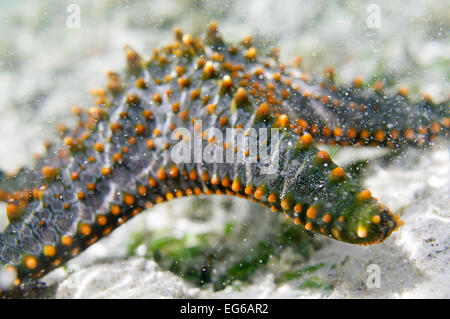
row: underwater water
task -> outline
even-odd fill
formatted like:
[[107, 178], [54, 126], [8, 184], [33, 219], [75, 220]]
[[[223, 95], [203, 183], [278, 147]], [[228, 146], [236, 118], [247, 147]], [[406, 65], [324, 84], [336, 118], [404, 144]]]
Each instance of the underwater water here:
[[[399, 155], [389, 156], [387, 149], [353, 150], [329, 149], [337, 164], [346, 165], [357, 159], [370, 159], [363, 175], [363, 185], [402, 219], [405, 224], [383, 243], [367, 247], [350, 245], [314, 235], [260, 206], [234, 197], [214, 196], [207, 199], [183, 199], [159, 205], [131, 220], [69, 262], [67, 267], [57, 269], [43, 279], [50, 287], [42, 296], [52, 298], [110, 298], [114, 297], [135, 298], [230, 298], [401, 298], [405, 297], [450, 298], [448, 283], [450, 202], [450, 152], [448, 139], [440, 138], [427, 149], [405, 148]], [[105, 86], [105, 70], [121, 71], [125, 66], [123, 45], [128, 44], [147, 59], [155, 48], [171, 43], [175, 25], [192, 34], [202, 34], [210, 20], [217, 20], [222, 37], [229, 43], [236, 43], [251, 33], [259, 50], [268, 52], [275, 44], [280, 47], [282, 61], [290, 62], [297, 54], [303, 57], [302, 67], [312, 76], [322, 76], [324, 67], [335, 65], [337, 84], [350, 84], [357, 75], [368, 81], [379, 78], [388, 79], [387, 94], [394, 94], [400, 86], [407, 86], [412, 100], [428, 92], [436, 102], [448, 101], [450, 93], [448, 80], [449, 62], [448, 5], [441, 1], [401, 1], [379, 4], [368, 1], [342, 1], [332, 4], [326, 1], [114, 1], [54, 1], [1, 2], [0, 14], [0, 93], [2, 97], [0, 127], [0, 168], [8, 173], [33, 163], [33, 153], [43, 153], [42, 139], [55, 139], [57, 123], [77, 124], [70, 110], [73, 105], [89, 106], [93, 103], [88, 88]], [[375, 287], [369, 283], [373, 268], [380, 271], [379, 285]], [[2, 230], [8, 222], [5, 216], [1, 216]]]

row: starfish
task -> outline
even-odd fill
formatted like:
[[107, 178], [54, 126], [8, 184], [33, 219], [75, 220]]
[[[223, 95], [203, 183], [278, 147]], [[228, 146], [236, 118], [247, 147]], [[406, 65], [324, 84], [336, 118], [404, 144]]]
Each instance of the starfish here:
[[[356, 178], [334, 163], [327, 151], [318, 149], [317, 144], [385, 146], [395, 148], [405, 145], [427, 146], [439, 135], [447, 136], [450, 125], [448, 103], [434, 104], [428, 96], [416, 103], [410, 103], [405, 89], [390, 97], [383, 94], [382, 82], [377, 81], [371, 89], [358, 77], [350, 87], [337, 87], [333, 80], [335, 71], [328, 67], [324, 81], [313, 82], [299, 67], [300, 58], [289, 68], [279, 61], [279, 52], [276, 48], [267, 55], [260, 55], [249, 37], [235, 45], [229, 45], [219, 36], [216, 23], [212, 22], [207, 28], [204, 40], [174, 29], [175, 42], [154, 51], [152, 59], [146, 60], [129, 47], [125, 46], [127, 67], [123, 75], [108, 71], [106, 89], [92, 90], [95, 104], [86, 110], [75, 105], [73, 112], [79, 119], [77, 127], [58, 126], [61, 142], [46, 144], [47, 153], [38, 159], [33, 169], [21, 169], [17, 174], [0, 176], [0, 199], [7, 202], [7, 215], [10, 223], [0, 235], [0, 264], [4, 272], [12, 274], [11, 286], [3, 290], [4, 295], [18, 294], [51, 270], [63, 264], [131, 218], [159, 203], [180, 197], [207, 194], [231, 195], [255, 201], [277, 213], [281, 213], [306, 229], [340, 241], [363, 245], [380, 243], [401, 226], [402, 221], [361, 186]], [[223, 140], [229, 130], [245, 139], [266, 131], [266, 137], [255, 140], [260, 153], [256, 155], [244, 147], [242, 153], [237, 139]], [[173, 158], [177, 151], [182, 151], [181, 161]], [[186, 152], [200, 150], [195, 154]]]

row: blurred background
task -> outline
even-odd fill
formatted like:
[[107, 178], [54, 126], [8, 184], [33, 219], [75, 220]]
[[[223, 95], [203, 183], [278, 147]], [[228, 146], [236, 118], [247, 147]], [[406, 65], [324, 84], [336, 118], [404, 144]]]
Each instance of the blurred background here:
[[[281, 48], [281, 60], [289, 64], [296, 55], [303, 56], [303, 68], [313, 76], [320, 77], [325, 66], [335, 65], [338, 84], [350, 83], [355, 76], [361, 76], [367, 81], [387, 76], [393, 92], [400, 84], [408, 87], [413, 98], [425, 92], [430, 93], [437, 102], [449, 97], [449, 75], [450, 43], [449, 39], [450, 5], [448, 1], [344, 1], [252, 0], [246, 1], [224, 0], [159, 0], [145, 1], [105, 0], [99, 1], [79, 0], [75, 1], [57, 0], [25, 1], [2, 0], [0, 6], [0, 168], [11, 172], [23, 165], [32, 165], [33, 153], [43, 151], [42, 139], [55, 139], [55, 124], [61, 121], [72, 123], [70, 108], [75, 104], [87, 107], [93, 103], [87, 88], [105, 86], [105, 70], [119, 71], [124, 67], [123, 45], [128, 44], [145, 57], [150, 57], [153, 48], [172, 42], [172, 30], [176, 25], [189, 33], [201, 35], [210, 20], [217, 20], [222, 36], [229, 42], [236, 42], [249, 35], [253, 35], [260, 50], [268, 50], [275, 45]], [[219, 291], [229, 284], [238, 293], [241, 281], [256, 282], [250, 277], [256, 272], [273, 274], [264, 293], [276, 296], [359, 296], [365, 272], [366, 256], [373, 256], [373, 250], [359, 251], [331, 241], [311, 239], [309, 235], [254, 205], [241, 201], [214, 197], [209, 200], [179, 202], [157, 208], [137, 221], [133, 221], [110, 240], [95, 245], [72, 265], [91, 265], [95, 260], [123, 256], [136, 256], [158, 261], [162, 268], [171, 270], [197, 287], [205, 286]], [[393, 284], [382, 291], [365, 291], [367, 296], [391, 296], [395, 292], [407, 290], [416, 284], [416, 270], [401, 253], [390, 246], [384, 253], [376, 250], [391, 265], [407, 262], [403, 269], [393, 270], [392, 276], [403, 274], [403, 288], [398, 288]], [[392, 193], [390, 197], [384, 183], [376, 180], [371, 183], [379, 189], [378, 197], [397, 209], [406, 203], [396, 204], [396, 200], [406, 197], [403, 193]], [[313, 260], [307, 259], [322, 245], [332, 245], [331, 251], [338, 252], [329, 259], [324, 251]], [[349, 261], [338, 253], [345, 251], [356, 257], [354, 266], [342, 266]], [[75, 284], [66, 290], [58, 296], [72, 296]], [[280, 292], [278, 284], [298, 280]], [[386, 180], [386, 171], [377, 171], [379, 178]], [[320, 269], [319, 275], [303, 277]], [[260, 290], [251, 290], [255, 298]], [[403, 190], [405, 185], [396, 186]]]

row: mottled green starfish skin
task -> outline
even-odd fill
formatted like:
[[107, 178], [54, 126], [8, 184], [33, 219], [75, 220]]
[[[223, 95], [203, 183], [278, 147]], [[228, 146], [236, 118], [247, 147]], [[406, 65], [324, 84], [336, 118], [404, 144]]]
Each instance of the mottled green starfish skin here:
[[[81, 118], [75, 129], [60, 127], [63, 143], [48, 144], [47, 153], [38, 160], [33, 170], [23, 170], [15, 177], [2, 177], [0, 198], [9, 202], [7, 212], [11, 223], [0, 235], [0, 262], [4, 270], [17, 273], [16, 286], [5, 292], [17, 293], [24, 286], [64, 263], [129, 219], [155, 204], [178, 197], [205, 194], [225, 194], [251, 199], [286, 215], [307, 229], [341, 241], [357, 244], [380, 243], [401, 225], [401, 221], [360, 186], [358, 181], [335, 164], [326, 151], [319, 151], [314, 142], [349, 144], [372, 144], [394, 146], [409, 143], [425, 144], [438, 134], [448, 134], [448, 105], [431, 106], [430, 101], [423, 107], [407, 104], [414, 117], [421, 112], [429, 112], [419, 123], [403, 123], [403, 112], [396, 117], [398, 136], [389, 137], [384, 114], [391, 102], [407, 103], [405, 96], [379, 99], [375, 98], [376, 91], [362, 90], [358, 81], [349, 89], [333, 87], [332, 76], [322, 84], [307, 80], [305, 74], [294, 68], [288, 68], [278, 62], [275, 50], [268, 56], [259, 57], [249, 38], [236, 45], [226, 45], [218, 35], [216, 24], [208, 26], [205, 42], [175, 29], [175, 42], [155, 52], [147, 62], [127, 46], [126, 53], [128, 66], [125, 77], [109, 72], [107, 89], [94, 91], [95, 105], [84, 112], [76, 106], [74, 113]], [[183, 127], [192, 132], [196, 131], [195, 119], [202, 120], [203, 129], [214, 126], [224, 132], [228, 127], [242, 130], [279, 128], [281, 132], [279, 167], [275, 174], [262, 174], [261, 163], [174, 163], [169, 154], [178, 141], [171, 138], [174, 129]], [[403, 127], [411, 128], [415, 137], [410, 139]], [[203, 148], [216, 141], [204, 139]], [[361, 122], [356, 115], [365, 115], [366, 121]], [[353, 102], [358, 108], [344, 109]], [[384, 105], [375, 108], [374, 100]]]

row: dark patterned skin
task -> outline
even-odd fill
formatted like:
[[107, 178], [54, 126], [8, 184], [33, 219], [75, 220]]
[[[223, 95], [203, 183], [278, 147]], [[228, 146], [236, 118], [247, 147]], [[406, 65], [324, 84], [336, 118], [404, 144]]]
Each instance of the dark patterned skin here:
[[[395, 147], [405, 144], [426, 145], [438, 135], [447, 135], [449, 126], [448, 102], [436, 106], [428, 98], [417, 104], [410, 104], [403, 88], [394, 98], [382, 95], [382, 82], [377, 82], [374, 89], [364, 88], [359, 78], [348, 89], [333, 85], [333, 69], [327, 69], [327, 78], [321, 83], [312, 82], [296, 67], [289, 68], [278, 62], [276, 49], [267, 56], [259, 57], [249, 38], [237, 45], [226, 45], [218, 35], [215, 23], [210, 23], [204, 42], [175, 29], [175, 42], [155, 52], [150, 61], [145, 61], [130, 48], [126, 48], [127, 70], [123, 77], [109, 71], [107, 89], [94, 91], [95, 105], [87, 110], [75, 106], [73, 110], [80, 120], [76, 128], [59, 127], [63, 142], [47, 145], [47, 153], [38, 160], [33, 170], [23, 170], [14, 176], [2, 176], [0, 182], [0, 198], [8, 203], [7, 212], [10, 223], [0, 235], [0, 261], [3, 271], [17, 275], [10, 287], [2, 288], [5, 295], [18, 293], [35, 280], [64, 263], [129, 219], [156, 204], [179, 197], [204, 194], [224, 194], [250, 199], [281, 213], [307, 229], [341, 241], [363, 245], [381, 242], [403, 223], [330, 158], [328, 153], [317, 148], [313, 142], [347, 145], [383, 145]], [[194, 155], [190, 156], [191, 163], [175, 163], [171, 154], [180, 141], [193, 142], [192, 136], [199, 133], [202, 149], [217, 147], [233, 155], [235, 146], [205, 132], [210, 127], [217, 128], [225, 137], [227, 127], [249, 135], [252, 129], [278, 129], [280, 138], [278, 144], [279, 164], [270, 175], [263, 172], [264, 163], [212, 162], [194, 162]], [[268, 152], [276, 150], [270, 141], [275, 137], [269, 132]]]

